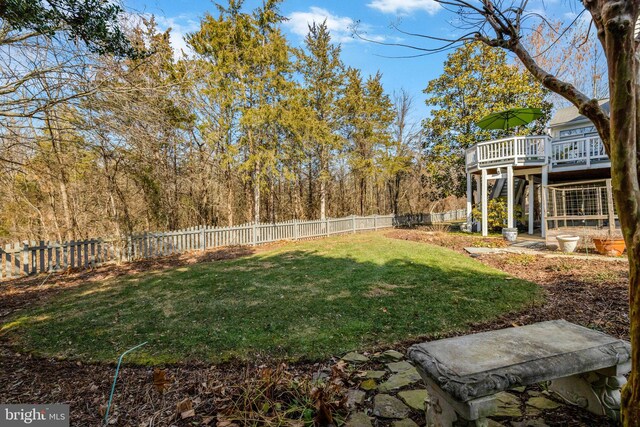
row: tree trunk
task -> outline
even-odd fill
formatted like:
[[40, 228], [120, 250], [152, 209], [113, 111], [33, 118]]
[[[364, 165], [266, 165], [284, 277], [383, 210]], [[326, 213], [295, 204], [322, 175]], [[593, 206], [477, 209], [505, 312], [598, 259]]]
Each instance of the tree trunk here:
[[320, 153], [320, 219], [323, 220], [326, 218], [326, 209], [327, 183], [329, 176], [328, 163], [327, 161], [326, 148], [323, 146]]
[[323, 220], [326, 218], [326, 183], [324, 179], [321, 179], [320, 184], [320, 219]]
[[359, 183], [360, 209], [360, 215], [364, 217], [365, 208], [366, 186], [366, 182], [364, 178], [360, 178]]
[[314, 216], [313, 207], [313, 166], [311, 161], [309, 162], [308, 177], [308, 203], [307, 218], [312, 220]]
[[637, 2], [628, 1], [614, 8], [607, 4], [600, 4], [600, 29], [599, 33], [607, 58], [610, 87], [610, 140], [608, 146], [611, 168], [613, 191], [623, 235], [626, 243], [630, 270], [629, 281], [630, 331], [632, 371], [622, 393], [622, 417], [624, 426], [640, 426], [640, 274], [640, 195], [638, 153], [640, 110], [638, 71], [640, 70], [634, 37], [635, 20], [638, 10]]
[[253, 190], [253, 210], [254, 214], [253, 216], [253, 220], [256, 224], [260, 222], [260, 185], [258, 175], [258, 167], [257, 163], [254, 167]]

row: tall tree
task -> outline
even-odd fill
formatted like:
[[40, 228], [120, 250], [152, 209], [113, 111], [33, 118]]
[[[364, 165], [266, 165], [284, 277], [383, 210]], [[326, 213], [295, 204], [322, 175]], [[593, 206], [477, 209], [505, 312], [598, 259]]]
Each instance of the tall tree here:
[[394, 112], [394, 120], [392, 126], [392, 138], [387, 140], [379, 156], [379, 168], [385, 181], [393, 214], [399, 214], [400, 193], [402, 188], [402, 181], [411, 170], [415, 152], [414, 148], [419, 140], [419, 131], [411, 120], [413, 98], [406, 90], [402, 90], [393, 96]]
[[315, 129], [309, 142], [312, 158], [309, 164], [310, 172], [315, 159], [319, 165], [320, 199], [320, 219], [326, 219], [327, 190], [330, 174], [332, 156], [333, 152], [340, 149], [341, 139], [337, 133], [339, 129], [339, 120], [337, 108], [337, 103], [344, 79], [344, 67], [340, 58], [341, 50], [339, 46], [332, 44], [329, 30], [326, 21], [320, 24], [313, 23], [309, 28], [309, 32], [305, 39], [305, 48], [297, 51], [298, 61], [298, 68], [302, 76], [306, 97], [306, 104], [314, 112]]
[[439, 190], [435, 197], [442, 198], [452, 195], [463, 196], [465, 183], [464, 150], [477, 142], [505, 135], [505, 131], [484, 131], [475, 124], [487, 114], [511, 108], [536, 107], [543, 109], [546, 117], [516, 131], [520, 133], [542, 133], [550, 114], [551, 104], [547, 99], [547, 92], [530, 74], [519, 69], [516, 65], [509, 62], [504, 51], [494, 49], [480, 42], [467, 42], [450, 54], [445, 62], [442, 75], [430, 82], [424, 92], [428, 95], [426, 102], [428, 106], [436, 107], [431, 113], [431, 117], [425, 120], [423, 124], [426, 141], [426, 154], [431, 176]]
[[253, 201], [252, 208], [254, 221], [259, 223], [263, 187], [269, 185], [267, 175], [274, 173], [276, 158], [275, 154], [279, 142], [277, 127], [283, 108], [282, 100], [291, 88], [291, 82], [288, 77], [292, 71], [289, 47], [278, 25], [283, 19], [278, 12], [279, 0], [269, 0], [252, 14], [242, 12], [243, 0], [230, 0], [227, 8], [218, 5], [219, 15], [216, 19], [208, 14], [203, 20], [199, 31], [189, 36], [189, 42], [197, 53], [210, 61], [217, 82], [227, 85], [225, 107], [232, 121], [236, 119], [239, 132], [236, 143], [240, 146], [240, 168], [250, 177]]
[[382, 75], [378, 73], [364, 81], [359, 71], [350, 67], [346, 72], [347, 82], [343, 97], [340, 102], [341, 113], [343, 117], [343, 129], [344, 135], [348, 142], [346, 149], [349, 163], [352, 171], [357, 194], [358, 211], [362, 216], [367, 209], [369, 194], [369, 188], [373, 186], [373, 181], [376, 177], [377, 173], [376, 157], [377, 149], [388, 144], [391, 138], [391, 125], [393, 121], [393, 107], [390, 98], [384, 91], [381, 81]]

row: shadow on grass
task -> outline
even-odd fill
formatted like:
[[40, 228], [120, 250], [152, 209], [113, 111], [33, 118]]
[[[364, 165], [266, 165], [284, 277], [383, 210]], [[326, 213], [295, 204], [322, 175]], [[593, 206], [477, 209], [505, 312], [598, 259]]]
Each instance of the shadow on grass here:
[[449, 332], [532, 304], [539, 293], [536, 285], [515, 279], [450, 250], [377, 237], [352, 241], [330, 241], [323, 245], [309, 242], [292, 248], [223, 262], [179, 267], [174, 269], [115, 279], [99, 284], [94, 283], [68, 291], [43, 306], [15, 318], [0, 327], [3, 335], [22, 348], [36, 353], [89, 360], [111, 361], [122, 350], [147, 340], [149, 345], [130, 356], [129, 360], [138, 363], [168, 363], [193, 360], [221, 361], [257, 359], [316, 360], [351, 350], [386, 344], [421, 336]]

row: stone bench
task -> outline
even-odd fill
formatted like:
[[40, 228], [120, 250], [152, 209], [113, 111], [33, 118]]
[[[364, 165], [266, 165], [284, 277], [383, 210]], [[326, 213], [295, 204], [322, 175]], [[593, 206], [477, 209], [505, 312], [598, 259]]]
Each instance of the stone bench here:
[[630, 344], [605, 334], [561, 320], [557, 320], [417, 344], [409, 348], [408, 357], [413, 361], [425, 382], [429, 393], [426, 405], [427, 426], [487, 426], [488, 418], [496, 409], [495, 394], [516, 387], [551, 381], [550, 389], [569, 403], [577, 405], [599, 415], [605, 415], [618, 420], [620, 416], [620, 389], [626, 382], [624, 375], [630, 371]]

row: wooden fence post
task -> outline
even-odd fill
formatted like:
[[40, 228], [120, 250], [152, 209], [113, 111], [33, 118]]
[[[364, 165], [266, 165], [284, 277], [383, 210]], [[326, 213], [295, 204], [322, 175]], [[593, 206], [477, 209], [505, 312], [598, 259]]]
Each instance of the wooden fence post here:
[[29, 246], [27, 242], [23, 242], [22, 258], [23, 266], [23, 271], [25, 275], [29, 275]]
[[200, 241], [201, 251], [205, 251], [206, 250], [205, 237], [205, 226], [203, 225], [201, 225], [200, 237]]
[[356, 232], [356, 216], [354, 215], [352, 215], [352, 233], [355, 234]]
[[377, 216], [379, 215], [375, 214], [374, 215], [374, 230], [377, 230], [378, 229], [377, 222]]
[[293, 237], [295, 241], [299, 240], [299, 236], [298, 221], [296, 218], [293, 222]]
[[[5, 259], [4, 263], [5, 267], [5, 276], [8, 278], [12, 278], [12, 273], [11, 256], [10, 252], [11, 248], [11, 244], [5, 244]], [[0, 271], [2, 268], [2, 258], [0, 255]]]

